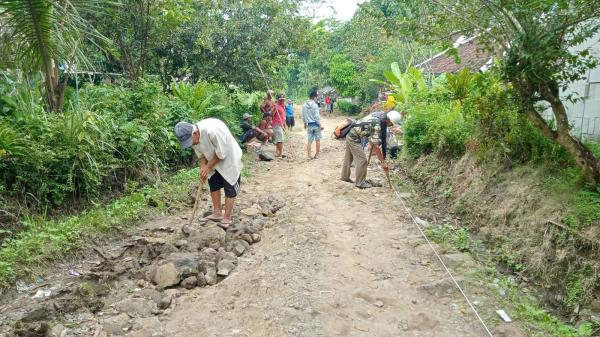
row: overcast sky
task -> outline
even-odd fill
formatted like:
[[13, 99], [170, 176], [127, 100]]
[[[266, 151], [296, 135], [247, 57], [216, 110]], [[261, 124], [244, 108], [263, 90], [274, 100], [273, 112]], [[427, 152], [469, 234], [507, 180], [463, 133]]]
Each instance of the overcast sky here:
[[357, 8], [357, 4], [365, 2], [365, 0], [323, 0], [320, 4], [312, 5], [313, 6], [312, 10], [318, 19], [332, 17], [337, 19], [343, 21], [349, 20], [353, 15]]

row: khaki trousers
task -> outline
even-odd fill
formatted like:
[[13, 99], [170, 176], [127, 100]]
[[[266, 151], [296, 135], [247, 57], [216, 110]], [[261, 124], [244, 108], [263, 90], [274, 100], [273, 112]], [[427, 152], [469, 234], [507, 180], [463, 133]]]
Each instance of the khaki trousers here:
[[367, 158], [365, 153], [360, 143], [353, 142], [346, 137], [346, 148], [343, 166], [342, 165], [342, 170], [341, 179], [347, 181], [350, 179], [351, 171], [351, 165], [354, 160], [356, 170], [355, 175], [355, 183], [357, 187], [366, 179], [367, 173]]

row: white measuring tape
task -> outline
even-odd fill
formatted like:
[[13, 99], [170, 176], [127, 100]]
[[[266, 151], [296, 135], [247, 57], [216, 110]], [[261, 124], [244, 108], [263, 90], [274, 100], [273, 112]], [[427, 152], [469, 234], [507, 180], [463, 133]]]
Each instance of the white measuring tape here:
[[431, 242], [425, 234], [421, 227], [417, 222], [415, 218], [398, 192], [392, 184], [392, 189], [397, 197], [401, 202], [404, 208], [407, 213], [411, 218], [414, 224], [428, 244], [447, 273], [455, 285], [459, 290], [487, 333], [490, 337], [494, 337], [484, 321], [462, 288], [456, 280], [449, 268], [447, 267]]

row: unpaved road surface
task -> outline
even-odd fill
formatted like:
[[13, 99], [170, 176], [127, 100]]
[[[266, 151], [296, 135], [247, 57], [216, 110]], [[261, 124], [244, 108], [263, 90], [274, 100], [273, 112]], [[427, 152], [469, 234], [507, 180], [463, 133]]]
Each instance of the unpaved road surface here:
[[[416, 241], [420, 241], [417, 233], [398, 201], [384, 187], [360, 191], [351, 184], [339, 181], [344, 143], [325, 137], [320, 159], [308, 161], [304, 151], [304, 133], [298, 126], [291, 144], [286, 144], [285, 152], [292, 157], [288, 160], [278, 160], [253, 170], [252, 183], [243, 186], [248, 195], [272, 195], [286, 199], [286, 206], [278, 215], [277, 223], [263, 233], [263, 241], [254, 247], [254, 254], [242, 259], [236, 273], [213, 288], [199, 290], [195, 297], [186, 298], [171, 315], [163, 328], [168, 335], [187, 336], [294, 336], [300, 337], [323, 336], [483, 336], [482, 330], [475, 322], [457, 293], [443, 300], [427, 293], [421, 286], [447, 277], [442, 271], [428, 263], [430, 257], [418, 255], [413, 248]], [[330, 122], [324, 125], [328, 131], [333, 128]]]
[[[74, 310], [68, 314], [44, 313], [37, 319], [51, 322], [45, 334], [61, 336], [176, 336], [183, 337], [216, 336], [310, 337], [323, 336], [423, 336], [452, 337], [487, 336], [459, 293], [448, 286], [447, 276], [434, 258], [397, 198], [385, 187], [358, 190], [351, 184], [339, 181], [345, 143], [329, 138], [336, 120], [326, 119], [321, 158], [306, 160], [304, 131], [298, 125], [283, 149], [289, 157], [271, 162], [258, 162], [253, 165], [251, 178], [243, 183], [236, 210], [238, 221], [252, 217], [238, 213], [268, 197], [278, 200], [282, 206], [275, 215], [265, 217], [266, 224], [260, 234], [262, 239], [237, 258], [235, 271], [215, 285], [190, 289], [177, 287], [158, 292], [143, 272], [131, 272], [113, 266], [111, 270], [120, 269], [101, 305], [91, 313]], [[173, 246], [186, 245], [178, 229], [185, 214], [159, 219], [143, 226], [141, 230], [149, 231], [159, 239], [144, 239], [147, 245], [165, 242], [180, 242]], [[44, 306], [46, 302], [22, 297], [0, 310], [0, 314], [7, 315], [34, 302]], [[48, 277], [47, 281], [79, 289], [72, 291], [79, 294], [85, 293], [76, 277]], [[147, 248], [136, 256], [131, 248], [123, 255], [134, 261], [139, 258], [160, 259], [165, 255], [164, 249], [154, 254]], [[371, 163], [369, 177], [385, 183], [384, 177], [375, 163]], [[141, 293], [157, 298], [151, 311], [145, 302], [139, 302]], [[11, 320], [36, 321], [27, 316], [13, 314]], [[9, 326], [8, 319], [4, 322], [6, 337], [14, 332]], [[86, 273], [85, 260], [78, 267], [82, 274]], [[169, 303], [164, 304], [164, 293], [169, 295]]]

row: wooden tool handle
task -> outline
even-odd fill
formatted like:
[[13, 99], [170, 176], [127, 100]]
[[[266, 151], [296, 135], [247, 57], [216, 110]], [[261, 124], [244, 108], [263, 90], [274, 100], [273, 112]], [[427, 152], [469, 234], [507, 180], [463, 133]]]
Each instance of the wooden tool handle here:
[[192, 227], [191, 226], [197, 209], [198, 201], [200, 197], [202, 191], [203, 183], [204, 182], [200, 181], [197, 191], [194, 204], [192, 211], [192, 213], [188, 223], [188, 226]]

